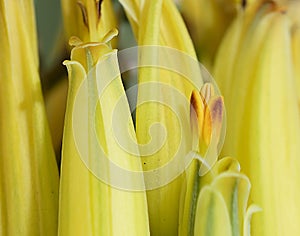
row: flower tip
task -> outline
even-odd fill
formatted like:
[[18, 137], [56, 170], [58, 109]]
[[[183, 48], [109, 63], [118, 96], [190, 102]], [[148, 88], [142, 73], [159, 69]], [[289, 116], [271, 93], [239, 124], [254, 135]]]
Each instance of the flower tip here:
[[224, 104], [224, 100], [222, 96], [217, 96], [213, 101], [211, 105], [211, 117], [213, 121], [217, 122], [222, 123], [223, 117]]
[[197, 112], [197, 111], [202, 108], [200, 108], [202, 103], [201, 100], [201, 98], [198, 91], [197, 90], [193, 90], [191, 95], [190, 102], [191, 107]]
[[65, 66], [68, 66], [66, 65], [70, 64], [71, 61], [69, 60], [65, 60], [61, 63]]
[[103, 38], [102, 42], [104, 43], [108, 43], [119, 34], [118, 30], [115, 28], [114, 28], [110, 30]]
[[79, 38], [75, 36], [71, 36], [69, 40], [69, 44], [70, 46], [74, 46], [75, 47], [80, 45], [84, 43], [79, 39]]
[[203, 100], [207, 105], [209, 101], [215, 94], [215, 92], [214, 88], [211, 83], [205, 83], [202, 87], [200, 91], [200, 94]]

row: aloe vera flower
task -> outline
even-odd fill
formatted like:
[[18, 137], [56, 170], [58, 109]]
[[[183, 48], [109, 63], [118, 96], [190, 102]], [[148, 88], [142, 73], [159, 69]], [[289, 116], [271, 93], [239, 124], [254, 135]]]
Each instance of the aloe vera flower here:
[[[102, 69], [97, 70], [97, 64], [107, 56], [116, 54], [106, 44], [102, 43], [80, 44], [72, 50], [71, 61], [65, 62], [69, 72], [69, 89], [63, 146], [60, 195], [59, 228], [59, 235], [72, 235], [76, 234], [83, 235], [119, 235], [123, 233], [127, 235], [148, 235], [149, 231], [146, 198], [145, 191], [135, 191], [113, 185], [114, 177], [125, 183], [111, 167], [110, 163], [117, 163], [121, 166], [130, 170], [141, 170], [141, 164], [139, 159], [132, 156], [120, 148], [113, 135], [111, 128], [113, 124], [111, 124], [114, 112], [126, 118], [124, 110], [131, 119], [127, 100], [123, 101], [125, 106], [120, 111], [113, 110], [120, 96], [126, 97], [119, 77], [113, 80], [99, 105], [96, 105], [98, 100], [97, 83], [105, 87], [105, 80], [101, 80]], [[133, 124], [126, 121], [118, 124], [119, 129], [129, 129], [133, 132]], [[98, 141], [104, 156], [110, 161], [106, 164], [98, 160], [101, 153], [97, 148]], [[117, 65], [117, 59], [114, 55], [114, 64], [107, 64], [112, 68]], [[86, 96], [79, 96], [79, 90], [84, 88]], [[129, 183], [137, 183], [139, 179], [128, 179]], [[143, 184], [143, 176], [140, 175], [140, 184]], [[87, 86], [82, 87], [86, 80]], [[80, 143], [84, 143], [83, 149]], [[93, 73], [93, 66], [96, 66]]]
[[[180, 15], [172, 0], [148, 1], [142, 1], [120, 0], [123, 7], [130, 22], [138, 44], [141, 48], [140, 61], [140, 65], [143, 65], [145, 61], [158, 61], [158, 64], [165, 61], [171, 62], [176, 56], [172, 53], [161, 56], [159, 46], [166, 46], [170, 48], [169, 52], [173, 50], [178, 52], [186, 56], [177, 57], [179, 68], [183, 68], [185, 73], [190, 70], [194, 72], [194, 77], [187, 79], [182, 75], [173, 71], [169, 71], [158, 67], [139, 67], [138, 74], [138, 90], [136, 110], [136, 130], [137, 140], [139, 144], [150, 148], [152, 143], [155, 147], [149, 149], [152, 151], [141, 151], [143, 170], [147, 172], [161, 169], [169, 164], [177, 155], [181, 157], [181, 162], [176, 167], [168, 168], [160, 175], [156, 176], [157, 188], [149, 187], [147, 179], [145, 183], [147, 190], [147, 200], [149, 212], [150, 230], [151, 234], [156, 235], [178, 235], [179, 213], [179, 209], [181, 190], [184, 183], [185, 174], [181, 173], [170, 181], [166, 182], [164, 176], [170, 176], [173, 170], [180, 169], [185, 166], [184, 158], [191, 149], [189, 128], [185, 128], [186, 122], [181, 122], [180, 113], [183, 117], [188, 115], [190, 95], [193, 89], [200, 89], [203, 82], [199, 68], [195, 68], [187, 62], [193, 61], [197, 62], [194, 48], [186, 28]], [[164, 132], [160, 129], [154, 129], [149, 133], [153, 124], [158, 124], [165, 128], [166, 140], [162, 139]], [[144, 47], [150, 46], [153, 50], [150, 54], [145, 53]], [[189, 56], [189, 60], [180, 60]], [[149, 101], [144, 104], [143, 101]], [[168, 198], [172, 195], [172, 199]]]
[[228, 31], [222, 43], [218, 53], [214, 70], [214, 75], [224, 96], [227, 113], [228, 123], [227, 135], [222, 153], [236, 156], [241, 164], [243, 170], [249, 177], [253, 186], [250, 199], [263, 208], [261, 212], [253, 216], [252, 235], [299, 235], [300, 204], [299, 171], [300, 162], [299, 155], [300, 138], [299, 125], [299, 106], [297, 92], [297, 71], [298, 65], [294, 64], [299, 53], [294, 46], [297, 28], [289, 14], [290, 9], [269, 1], [261, 1], [239, 14]]
[[0, 0], [0, 7], [0, 124], [0, 235], [56, 235], [57, 229], [58, 185], [58, 171], [47, 123], [38, 71], [39, 67], [33, 1], [29, 0], [19, 1]]
[[[121, 134], [129, 132], [134, 138], [135, 134], [133, 123], [118, 67], [117, 52], [111, 48], [111, 39], [117, 35], [116, 30], [111, 29], [107, 32], [105, 27], [99, 27], [98, 31], [94, 29], [90, 19], [95, 19], [100, 22], [101, 26], [110, 24], [109, 18], [103, 17], [109, 13], [109, 1], [98, 2], [101, 6], [101, 18], [94, 18], [95, 10], [94, 5], [95, 1], [87, 1], [85, 6], [80, 4], [80, 8], [86, 7], [83, 16], [76, 14], [83, 22], [77, 36], [83, 36], [84, 43], [77, 37], [71, 37], [70, 42], [74, 47], [71, 52], [71, 60], [63, 62], [68, 67], [69, 79], [69, 86], [63, 142], [61, 174], [59, 218], [59, 235], [149, 235], [148, 212], [141, 163], [138, 154], [137, 146], [130, 143], [130, 139], [121, 137], [134, 151], [136, 156], [123, 149], [114, 137], [113, 127], [117, 129]], [[117, 172], [112, 167], [118, 167], [137, 172], [137, 176], [129, 175], [127, 180]], [[122, 121], [113, 122], [113, 116], [123, 117]], [[139, 191], [132, 189], [136, 183], [139, 187]], [[111, 80], [108, 75], [116, 73]], [[73, 30], [73, 25], [65, 25]], [[92, 25], [86, 24], [87, 18]], [[104, 37], [97, 38], [100, 34]], [[121, 107], [117, 106], [121, 101]]]
[[193, 150], [196, 154], [191, 164], [187, 173], [187, 180], [186, 188], [182, 190], [180, 209], [179, 235], [238, 235], [250, 235], [250, 222], [252, 214], [260, 210], [258, 206], [254, 205], [248, 206], [248, 200], [251, 186], [249, 180], [246, 175], [240, 172], [240, 165], [236, 159], [229, 157], [224, 157], [217, 161], [218, 155], [218, 146], [222, 142], [224, 134], [224, 124], [225, 110], [222, 96], [218, 95], [211, 83], [205, 83], [202, 87], [200, 91], [193, 91], [191, 98], [191, 109], [190, 113], [192, 133], [196, 142], [193, 145]]
[[[237, 160], [230, 157], [218, 158], [224, 139], [226, 125], [224, 99], [210, 75], [197, 60], [196, 49], [205, 63], [211, 64], [215, 54], [215, 49], [225, 29], [234, 16], [243, 17], [235, 7], [237, 3], [244, 6], [246, 1], [224, 1], [198, 2], [186, 1], [184, 11], [189, 25], [200, 24], [203, 30], [212, 34], [203, 41], [199, 40], [195, 48], [182, 18], [173, 0], [118, 0], [124, 9], [138, 46], [120, 51], [116, 50], [118, 37], [116, 0], [61, 0], [65, 36], [69, 44], [64, 52], [70, 52], [70, 58], [63, 62], [68, 73], [67, 105], [64, 109], [63, 100], [67, 86], [62, 83], [55, 87], [48, 99], [51, 123], [55, 127], [60, 119], [58, 113], [65, 109], [65, 114], [60, 169], [58, 173], [53, 147], [60, 148], [60, 136], [51, 137], [58, 143], [52, 144], [45, 113], [39, 74], [39, 66], [33, 0], [0, 0], [0, 235], [50, 235], [71, 236], [75, 235], [126, 236], [170, 235], [221, 236], [251, 235], [251, 215], [261, 209], [252, 203], [254, 199], [260, 200], [255, 192], [249, 196], [251, 187], [249, 178], [244, 174]], [[133, 69], [137, 71], [137, 84], [125, 90], [122, 74]], [[207, 13], [199, 20], [196, 7], [197, 3], [208, 4]], [[292, 119], [294, 104], [289, 104], [285, 118], [297, 128]], [[267, 3], [258, 18], [272, 11], [275, 4]], [[251, 154], [251, 150], [247, 154], [236, 152], [246, 170], [248, 162], [242, 159]], [[251, 1], [251, 17], [260, 8], [259, 2]], [[57, 45], [63, 47], [65, 40], [57, 36]], [[211, 28], [209, 17], [218, 17]], [[298, 56], [295, 52], [292, 62], [297, 63]], [[299, 46], [296, 39], [292, 44], [296, 50]], [[239, 137], [231, 134], [235, 142], [239, 142]], [[227, 6], [229, 11], [224, 13], [221, 6]], [[267, 107], [268, 101], [263, 100], [262, 107]], [[192, 10], [190, 17], [186, 13], [188, 8]], [[296, 38], [298, 31], [291, 27]], [[250, 26], [251, 18], [244, 24]], [[297, 25], [292, 13], [293, 25]], [[258, 232], [255, 224], [253, 232]], [[265, 142], [263, 146], [271, 146]]]

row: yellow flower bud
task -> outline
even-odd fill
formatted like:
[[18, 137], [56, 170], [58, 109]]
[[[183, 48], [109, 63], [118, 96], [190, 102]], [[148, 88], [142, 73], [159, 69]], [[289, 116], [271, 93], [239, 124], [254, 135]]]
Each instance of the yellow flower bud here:
[[0, 212], [0, 235], [57, 235], [58, 190], [58, 171], [47, 122], [38, 71], [39, 69], [33, 0], [18, 1], [0, 0], [0, 106]]

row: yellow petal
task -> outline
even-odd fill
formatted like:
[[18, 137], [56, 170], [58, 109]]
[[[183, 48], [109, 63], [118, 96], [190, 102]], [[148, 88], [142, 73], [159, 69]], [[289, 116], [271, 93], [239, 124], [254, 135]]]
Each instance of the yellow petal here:
[[224, 128], [223, 115], [224, 117], [224, 105], [222, 97], [214, 94], [214, 90], [211, 83], [205, 83], [201, 89], [200, 93], [193, 91], [191, 98], [191, 109], [190, 107], [191, 124], [193, 139], [198, 140], [198, 144], [194, 145], [193, 143], [193, 150], [197, 152], [201, 156], [204, 165], [200, 169], [201, 175], [205, 174], [212, 167], [216, 161], [218, 157], [218, 145], [223, 138], [222, 132]]
[[249, 229], [251, 216], [258, 208], [253, 206], [247, 210], [249, 194], [251, 185], [249, 179], [243, 174], [239, 172], [239, 166], [237, 160], [229, 157], [227, 157], [218, 161], [211, 171], [202, 177], [199, 178], [198, 183], [200, 183], [200, 195], [193, 195], [198, 198], [194, 222], [195, 232], [197, 231], [199, 235], [243, 235], [244, 230], [248, 227]]
[[219, 192], [211, 187], [207, 186], [201, 190], [197, 203], [197, 206], [195, 220], [195, 224], [194, 235], [201, 236], [218, 236], [222, 235], [227, 236], [232, 236], [231, 230], [230, 217], [227, 210], [226, 204], [220, 192]]
[[0, 7], [0, 122], [0, 235], [56, 235], [57, 229], [58, 187], [58, 172], [47, 122], [38, 71], [38, 60], [33, 1], [14, 1], [0, 0]]
[[246, 211], [248, 203], [248, 199], [250, 192], [250, 181], [245, 175], [238, 173], [224, 172], [215, 178], [212, 184], [211, 183], [212, 188], [218, 189], [222, 196], [225, 202], [229, 216], [230, 216], [232, 235], [243, 235], [244, 218]]
[[[137, 39], [139, 46], [150, 45], [155, 47], [139, 47], [139, 58], [138, 87], [138, 99], [136, 113], [136, 131], [141, 153], [144, 172], [157, 173], [150, 179], [146, 178], [147, 196], [149, 211], [151, 233], [155, 235], [177, 234], [178, 229], [179, 201], [182, 184], [186, 155], [191, 149], [191, 137], [189, 119], [190, 96], [194, 88], [199, 91], [202, 84], [201, 75], [193, 46], [182, 19], [172, 0], [147, 1], [120, 0], [131, 23]], [[140, 68], [148, 63], [155, 66]], [[164, 70], [158, 66], [168, 69], [173, 69], [172, 71]], [[159, 46], [168, 46], [168, 50]], [[172, 196], [171, 201], [168, 196]]]
[[251, 224], [250, 224], [252, 217], [254, 213], [260, 213], [258, 212], [262, 211], [261, 207], [260, 207], [256, 205], [253, 204], [249, 206], [246, 212], [246, 214], [244, 218], [244, 228], [243, 235], [246, 236], [251, 236]]
[[68, 68], [70, 81], [64, 134], [62, 163], [59, 226], [59, 235], [149, 235], [149, 224], [145, 189], [142, 169], [134, 133], [134, 129], [128, 104], [118, 69], [116, 53], [104, 44], [85, 44], [77, 46], [72, 52], [71, 61], [65, 62]]
[[[243, 27], [244, 35], [235, 58], [236, 63], [231, 72], [223, 76], [221, 70], [229, 66], [225, 56], [218, 58], [215, 70], [215, 75], [225, 99], [228, 117], [228, 128], [223, 153], [230, 153], [238, 158], [244, 171], [249, 177], [253, 187], [251, 199], [262, 208], [262, 212], [253, 216], [253, 223], [251, 228], [254, 235], [296, 235], [300, 234], [297, 222], [300, 217], [300, 207], [297, 200], [300, 196], [298, 185], [299, 165], [299, 153], [298, 148], [300, 144], [299, 125], [299, 116], [296, 92], [296, 81], [294, 75], [291, 41], [291, 21], [281, 8], [271, 7], [271, 12], [267, 11], [262, 15], [263, 4], [249, 25]], [[225, 41], [221, 48], [229, 50], [237, 48]], [[231, 33], [241, 34], [233, 31]]]
[[[111, 29], [116, 28], [117, 24], [116, 19], [111, 0], [63, 0], [62, 3], [63, 17], [67, 41], [72, 36], [79, 37], [84, 43], [91, 42], [102, 42], [105, 36]], [[113, 44], [116, 44], [115, 40], [113, 40]]]

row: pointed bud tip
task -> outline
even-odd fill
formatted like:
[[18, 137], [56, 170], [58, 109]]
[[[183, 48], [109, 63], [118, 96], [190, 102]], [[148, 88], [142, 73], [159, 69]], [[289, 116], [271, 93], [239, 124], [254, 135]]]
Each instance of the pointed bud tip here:
[[223, 98], [224, 97], [219, 96], [214, 99], [210, 108], [211, 114], [212, 119], [214, 123], [217, 122], [222, 122], [223, 118], [224, 103]]
[[205, 83], [202, 87], [200, 93], [201, 96], [204, 103], [208, 104], [209, 101], [211, 97], [213, 97], [215, 94], [214, 88], [212, 84], [210, 83]]

